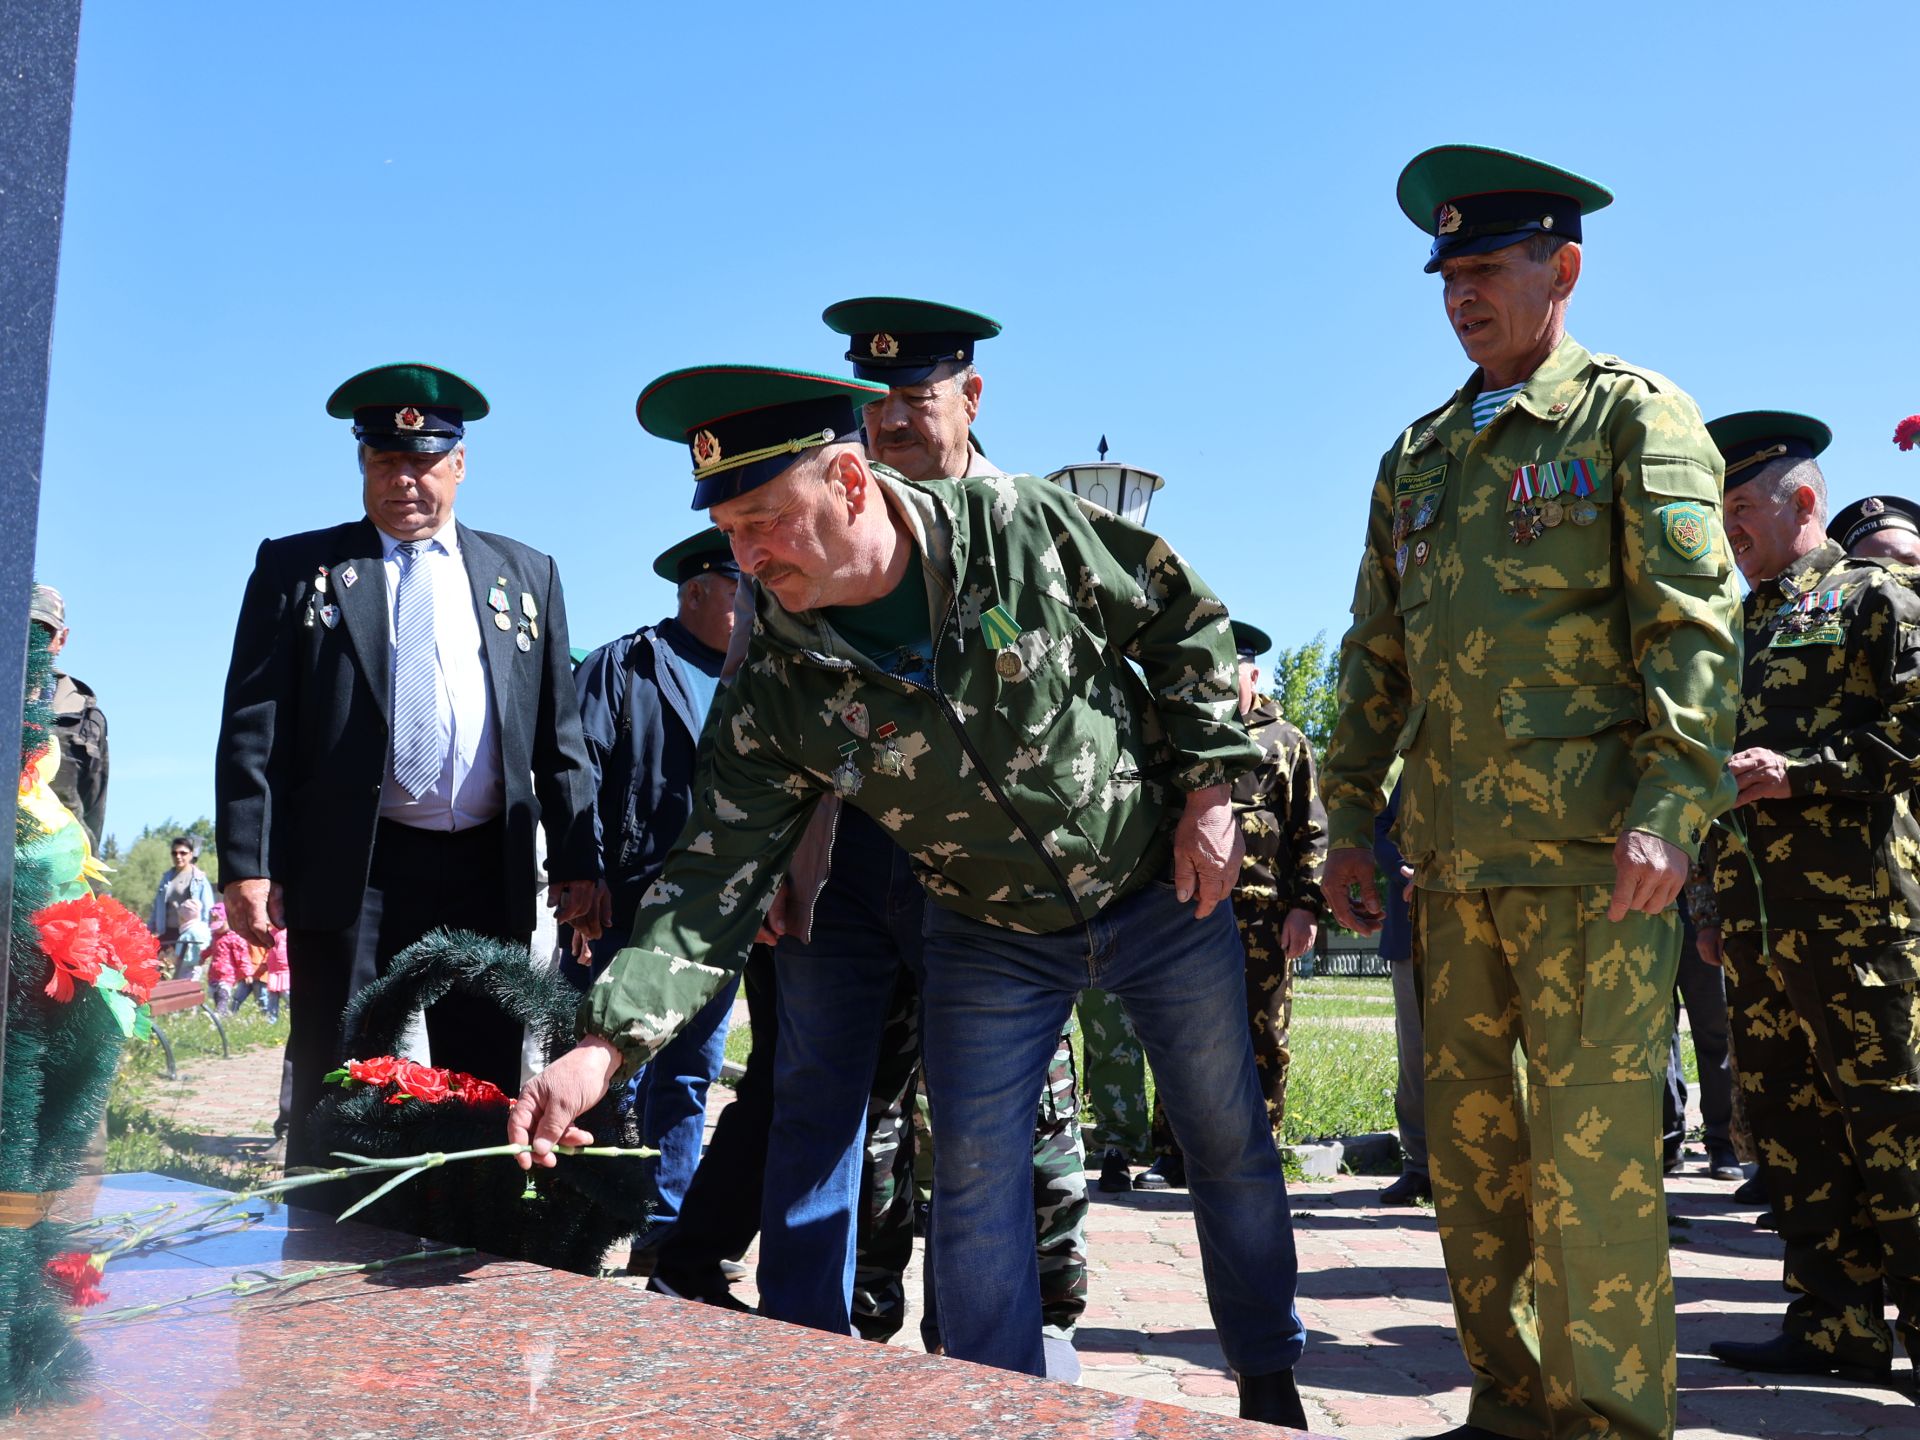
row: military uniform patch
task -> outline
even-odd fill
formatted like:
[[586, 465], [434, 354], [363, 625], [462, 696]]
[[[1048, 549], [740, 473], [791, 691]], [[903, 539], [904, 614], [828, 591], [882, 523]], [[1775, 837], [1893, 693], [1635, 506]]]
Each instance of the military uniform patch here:
[[702, 430], [694, 436], [691, 447], [696, 469], [704, 469], [718, 462], [722, 454], [720, 442], [711, 430]]
[[1682, 559], [1693, 561], [1703, 558], [1712, 549], [1712, 525], [1709, 515], [1700, 505], [1690, 502], [1679, 502], [1660, 507], [1659, 513], [1666, 543]]
[[1443, 488], [1447, 466], [1443, 464], [1409, 476], [1396, 476], [1394, 480], [1394, 493], [1396, 498], [1421, 495], [1431, 491], [1436, 491]]

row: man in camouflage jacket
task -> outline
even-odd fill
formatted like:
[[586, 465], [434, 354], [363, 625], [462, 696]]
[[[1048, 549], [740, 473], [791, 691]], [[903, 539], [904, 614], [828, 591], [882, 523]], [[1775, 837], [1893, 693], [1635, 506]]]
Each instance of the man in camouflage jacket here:
[[[1096, 978], [1129, 1006], [1194, 1167], [1210, 1300], [1221, 1346], [1240, 1379], [1242, 1415], [1304, 1426], [1292, 1372], [1305, 1338], [1293, 1304], [1296, 1263], [1284, 1185], [1264, 1117], [1243, 1008], [1244, 957], [1226, 898], [1240, 859], [1228, 788], [1258, 757], [1234, 712], [1233, 654], [1224, 608], [1164, 540], [1032, 476], [910, 482], [866, 461], [850, 412], [836, 414], [825, 397], [873, 388], [826, 377], [715, 367], [663, 377], [641, 395], [642, 425], [690, 443], [703, 503], [763, 592], [748, 659], [710, 726], [693, 818], [641, 912], [637, 933], [583, 1006], [584, 1040], [529, 1084], [510, 1116], [509, 1137], [533, 1139], [539, 1164], [618, 1073], [645, 1061], [740, 965], [812, 802], [830, 790], [893, 833], [926, 890], [925, 1070], [937, 1125], [934, 1251], [948, 1354], [1038, 1375], [1043, 1367], [1038, 1329], [1007, 1319], [1038, 1312], [1030, 1181], [1033, 1103], [1076, 995]], [[888, 628], [898, 648], [848, 638]]]
[[[1708, 824], [1733, 794], [1724, 769], [1738, 684], [1735, 584], [1719, 520], [1720, 461], [1691, 400], [1661, 376], [1579, 346], [1563, 327], [1581, 265], [1580, 218], [1612, 198], [1589, 180], [1502, 152], [1446, 147], [1415, 159], [1400, 180], [1402, 208], [1431, 234], [1449, 321], [1477, 370], [1448, 403], [1408, 427], [1381, 460], [1340, 670], [1340, 710], [1322, 783], [1329, 816], [1328, 902], [1345, 925], [1378, 928], [1372, 825], [1389, 766], [1404, 755], [1398, 840], [1422, 892], [1416, 912], [1425, 991], [1425, 1060], [1430, 1173], [1456, 1318], [1474, 1384], [1464, 1436], [1667, 1438], [1674, 1427], [1675, 1334], [1660, 1161], [1661, 1101], [1679, 931], [1674, 903]], [[1515, 1071], [1516, 1045], [1526, 1058], [1524, 1103]]]
[[1920, 827], [1912, 809], [1920, 768], [1920, 600], [1890, 561], [1850, 558], [1826, 533], [1826, 486], [1815, 458], [1829, 436], [1821, 422], [1780, 412], [1749, 412], [1716, 420], [1711, 428], [1727, 459], [1727, 534], [1752, 588], [1744, 603], [1745, 663], [1733, 772], [1739, 803], [1717, 832], [1712, 875], [1742, 1089], [1771, 1206], [1785, 1246], [1785, 1285], [1795, 1294], [1779, 1334], [1763, 1342], [1715, 1341], [1710, 1348], [1722, 1361], [1751, 1370], [1885, 1379], [1894, 1349], [1884, 1310], [1891, 1299], [1908, 1354], [1920, 1355], [1920, 887]]

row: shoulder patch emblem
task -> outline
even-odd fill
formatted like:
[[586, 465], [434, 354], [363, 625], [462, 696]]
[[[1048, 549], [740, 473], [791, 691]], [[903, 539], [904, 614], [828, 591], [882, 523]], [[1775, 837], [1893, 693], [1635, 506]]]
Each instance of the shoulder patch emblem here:
[[1662, 506], [1659, 512], [1667, 545], [1684, 560], [1692, 561], [1702, 559], [1712, 548], [1712, 527], [1710, 517], [1700, 505], [1689, 501]]

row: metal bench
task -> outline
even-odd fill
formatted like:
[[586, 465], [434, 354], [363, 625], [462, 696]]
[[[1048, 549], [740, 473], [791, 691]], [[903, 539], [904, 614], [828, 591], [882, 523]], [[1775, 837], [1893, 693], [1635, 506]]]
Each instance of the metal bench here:
[[162, 1048], [167, 1067], [166, 1076], [169, 1080], [178, 1080], [173, 1050], [160, 1021], [160, 1016], [198, 1010], [211, 1022], [220, 1040], [223, 1059], [228, 1058], [230, 1052], [222, 1021], [209, 1002], [204, 986], [199, 980], [166, 980], [155, 985], [149, 998], [153, 1035]]

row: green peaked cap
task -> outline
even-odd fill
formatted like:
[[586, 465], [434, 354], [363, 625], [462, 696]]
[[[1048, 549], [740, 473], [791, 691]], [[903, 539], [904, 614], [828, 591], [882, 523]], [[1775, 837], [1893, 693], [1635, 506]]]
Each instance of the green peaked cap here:
[[479, 389], [459, 375], [439, 367], [415, 362], [380, 365], [361, 372], [341, 384], [327, 400], [327, 413], [333, 418], [352, 419], [357, 408], [413, 405], [459, 411], [464, 422], [470, 422], [486, 416], [491, 407]]
[[1272, 639], [1265, 631], [1254, 625], [1233, 619], [1230, 624], [1237, 654], [1257, 656], [1272, 648]]
[[676, 585], [696, 575], [716, 572], [736, 577], [740, 574], [728, 540], [716, 527], [710, 526], [663, 551], [653, 562], [653, 572], [664, 580]]
[[1516, 153], [1488, 147], [1455, 144], [1433, 147], [1409, 161], [1398, 180], [1397, 197], [1404, 214], [1426, 233], [1435, 234], [1439, 209], [1447, 203], [1469, 197], [1525, 192], [1564, 196], [1576, 202], [1581, 214], [1590, 214], [1613, 203], [1613, 193], [1598, 183], [1574, 173]]
[[1748, 411], [1726, 415], [1709, 422], [1706, 428], [1721, 453], [1725, 467], [1724, 490], [1734, 490], [1762, 472], [1769, 464], [1782, 459], [1810, 460], [1818, 456], [1832, 441], [1831, 429], [1819, 419], [1792, 411]]
[[905, 334], [947, 332], [985, 339], [1000, 335], [1002, 324], [984, 314], [941, 303], [903, 297], [864, 297], [841, 301], [827, 307], [821, 318], [830, 329], [845, 335], [878, 332]]

